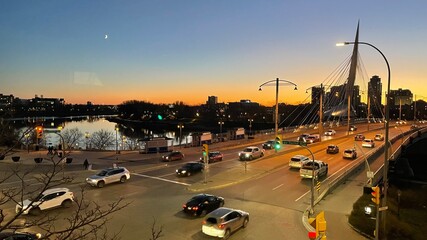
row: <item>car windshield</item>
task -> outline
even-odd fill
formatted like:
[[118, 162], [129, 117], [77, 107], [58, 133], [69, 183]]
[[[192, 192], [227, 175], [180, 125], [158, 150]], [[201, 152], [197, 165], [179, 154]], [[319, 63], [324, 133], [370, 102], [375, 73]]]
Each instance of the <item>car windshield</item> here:
[[242, 151], [244, 152], [252, 152], [252, 149], [251, 148], [247, 148]]
[[345, 150], [345, 153], [352, 153], [354, 151], [350, 150]]
[[331, 146], [333, 145], [327, 147], [330, 149], [334, 149], [335, 147], [336, 146]]

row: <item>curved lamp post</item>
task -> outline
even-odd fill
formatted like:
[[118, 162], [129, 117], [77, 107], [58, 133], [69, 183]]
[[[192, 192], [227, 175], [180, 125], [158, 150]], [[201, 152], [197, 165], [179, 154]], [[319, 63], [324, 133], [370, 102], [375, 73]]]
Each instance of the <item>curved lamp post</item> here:
[[275, 103], [276, 101], [275, 108], [275, 137], [277, 137], [278, 131], [278, 103], [279, 87], [280, 83], [283, 83], [283, 85], [291, 85], [295, 86], [294, 90], [297, 90], [297, 85], [294, 83], [290, 81], [286, 80], [281, 80], [278, 78], [274, 79], [276, 80], [272, 80], [265, 82], [259, 86], [259, 91], [262, 91], [262, 87], [265, 86], [272, 85], [272, 83], [275, 83], [276, 89], [276, 98]]
[[320, 142], [322, 141], [321, 138], [322, 138], [323, 130], [323, 121], [322, 123], [323, 117], [323, 100], [324, 90], [324, 86], [328, 86], [330, 85], [324, 85], [322, 84], [318, 85], [312, 86], [306, 89], [306, 92], [307, 94], [309, 89], [313, 90], [313, 88], [318, 87], [320, 88], [319, 99], [319, 138]]
[[[387, 143], [389, 140], [389, 107], [390, 109], [389, 102], [390, 85], [391, 75], [390, 66], [388, 61], [384, 54], [376, 47], [373, 45], [369, 43], [365, 42], [357, 42], [358, 44], [367, 45], [373, 48], [379, 52], [384, 59], [386, 63], [388, 72], [388, 82], [386, 99], [385, 106], [386, 104], [385, 111], [385, 142]], [[383, 180], [384, 188], [383, 193], [384, 197], [382, 202], [381, 207], [385, 207], [387, 202], [388, 177], [389, 156], [388, 155], [388, 146], [389, 145], [385, 144], [384, 151], [384, 159]], [[382, 211], [381, 218], [382, 216], [383, 230], [384, 236], [385, 234], [386, 224], [385, 211]], [[343, 43], [337, 43], [336, 46], [342, 46], [351, 44], [355, 44], [355, 42], [345, 42]], [[376, 234], [377, 237], [380, 234]], [[378, 227], [377, 230], [379, 230]]]

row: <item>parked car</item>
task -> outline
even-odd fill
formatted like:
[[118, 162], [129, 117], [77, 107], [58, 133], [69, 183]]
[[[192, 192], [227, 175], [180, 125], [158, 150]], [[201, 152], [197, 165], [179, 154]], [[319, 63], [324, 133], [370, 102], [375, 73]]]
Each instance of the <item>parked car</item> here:
[[336, 131], [332, 129], [328, 130], [323, 134], [327, 136], [332, 136], [336, 134]]
[[274, 149], [276, 142], [275, 140], [268, 140], [268, 141], [262, 144], [262, 148], [265, 149]]
[[309, 161], [311, 160], [307, 157], [303, 155], [296, 155], [292, 157], [291, 158], [289, 162], [289, 167], [292, 168], [296, 168], [300, 169], [305, 162]]
[[25, 232], [0, 232], [0, 240], [36, 240], [41, 238], [43, 236], [39, 233], [35, 233], [37, 234]]
[[364, 139], [362, 143], [362, 147], [374, 148], [375, 147], [375, 143], [374, 140], [370, 139]]
[[357, 154], [356, 149], [352, 148], [350, 149], [345, 149], [343, 153], [343, 158], [348, 159], [355, 159], [357, 158]]
[[335, 154], [339, 153], [339, 147], [336, 145], [330, 144], [332, 145], [328, 145], [328, 147], [326, 149], [326, 153], [329, 154]]
[[246, 228], [249, 221], [249, 213], [241, 210], [234, 209], [222, 207], [213, 211], [206, 216], [202, 224], [202, 232], [207, 235], [224, 239], [228, 239], [232, 233], [241, 228]]
[[[217, 161], [222, 161], [223, 157], [223, 154], [221, 152], [217, 151], [212, 151], [214, 152], [209, 152], [208, 157], [208, 163], [219, 162]], [[200, 162], [204, 163], [204, 161], [203, 157], [200, 157]]]
[[303, 178], [313, 178], [313, 167], [314, 169], [314, 176], [316, 179], [322, 176], [326, 176], [328, 172], [328, 164], [322, 161], [318, 160], [313, 160], [315, 161], [309, 161], [305, 163], [304, 164], [301, 168], [300, 171], [300, 176]]
[[264, 156], [264, 152], [260, 148], [252, 146], [246, 148], [238, 154], [240, 160], [251, 160], [262, 157]]
[[89, 185], [94, 186], [101, 188], [106, 184], [117, 182], [123, 183], [130, 179], [130, 172], [124, 167], [113, 167], [115, 168], [110, 168], [104, 169], [97, 174], [95, 175], [89, 176], [86, 180], [86, 181]]
[[197, 216], [204, 216], [208, 213], [224, 205], [224, 198], [222, 197], [212, 195], [208, 194], [198, 194], [194, 196], [184, 204], [183, 205], [183, 212], [190, 215]]
[[366, 137], [362, 134], [357, 134], [356, 136], [355, 134], [355, 138], [354, 136], [355, 141], [363, 141], [365, 138]]
[[384, 139], [384, 138], [383, 134], [376, 134], [374, 138], [375, 141], [383, 141]]
[[173, 151], [166, 155], [162, 156], [162, 161], [170, 161], [168, 162], [173, 161], [180, 160], [184, 159], [184, 154], [182, 152], [178, 151]]
[[319, 142], [320, 140], [320, 136], [317, 134], [312, 134], [314, 135], [310, 135], [306, 138], [306, 142], [308, 143], [312, 143]]
[[53, 188], [45, 191], [35, 198], [31, 200], [31, 198], [17, 204], [15, 208], [15, 212], [18, 213], [36, 215], [40, 215], [41, 211], [58, 207], [63, 207], [67, 208], [71, 206], [74, 201], [74, 194], [67, 188]]
[[356, 131], [357, 129], [358, 128], [354, 125], [351, 125], [349, 128], [350, 131]]
[[204, 164], [199, 162], [188, 162], [176, 170], [177, 177], [178, 176], [191, 176], [191, 175], [196, 173], [201, 172], [204, 170]]

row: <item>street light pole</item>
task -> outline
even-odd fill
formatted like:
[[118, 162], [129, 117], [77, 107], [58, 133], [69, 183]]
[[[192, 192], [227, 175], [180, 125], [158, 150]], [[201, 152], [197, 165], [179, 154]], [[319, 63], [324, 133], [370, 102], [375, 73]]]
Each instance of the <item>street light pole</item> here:
[[222, 137], [222, 127], [224, 123], [223, 121], [219, 121], [218, 123], [220, 126], [220, 141], [221, 143], [223, 138]]
[[184, 127], [185, 126], [181, 123], [179, 124], [177, 125], [179, 126], [177, 126], [180, 132], [179, 141], [179, 146], [181, 149], [182, 137], [182, 130]]
[[116, 143], [116, 154], [118, 154], [118, 138], [117, 140], [118, 131], [119, 129], [117, 124], [116, 123], [115, 127], [116, 141], [115, 139]]
[[[389, 112], [389, 107], [390, 109], [389, 101], [390, 85], [391, 79], [391, 75], [390, 66], [388, 61], [384, 54], [376, 47], [373, 45], [369, 43], [363, 42], [358, 42], [358, 44], [368, 45], [378, 51], [386, 62], [388, 74], [388, 82], [386, 100], [385, 105], [385, 142], [387, 143], [389, 139], [389, 119], [390, 121]], [[383, 181], [384, 185], [382, 207], [385, 207], [387, 200], [388, 178], [388, 168], [389, 164], [388, 159], [389, 158], [388, 151], [388, 146], [389, 145], [385, 144], [384, 149], [384, 158]], [[383, 234], [385, 237], [386, 224], [385, 211], [382, 211], [383, 229]], [[338, 46], [348, 45], [351, 44], [355, 44], [355, 42], [346, 42], [344, 43], [340, 43], [336, 45]]]
[[294, 83], [290, 81], [286, 80], [281, 80], [278, 78], [274, 79], [276, 80], [271, 80], [264, 83], [259, 86], [259, 91], [262, 91], [262, 86], [267, 85], [271, 83], [275, 83], [276, 89], [275, 109], [275, 137], [277, 137], [278, 133], [278, 103], [279, 87], [279, 83], [283, 83], [293, 85], [295, 86], [294, 90], [297, 90], [297, 85]]

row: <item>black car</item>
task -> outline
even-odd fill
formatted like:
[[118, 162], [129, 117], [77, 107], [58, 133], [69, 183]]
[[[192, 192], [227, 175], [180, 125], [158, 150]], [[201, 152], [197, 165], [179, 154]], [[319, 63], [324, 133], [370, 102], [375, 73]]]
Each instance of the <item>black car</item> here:
[[36, 234], [23, 232], [1, 232], [0, 235], [0, 240], [35, 240], [40, 238], [41, 236], [40, 234]]
[[326, 148], [326, 153], [331, 154], [335, 154], [339, 152], [339, 147], [336, 145], [328, 145], [327, 150]]
[[262, 144], [262, 148], [267, 150], [270, 149], [274, 149], [274, 147], [276, 143], [276, 141], [272, 140], [270, 140]]
[[204, 164], [199, 162], [191, 162], [187, 163], [175, 171], [178, 176], [189, 176], [198, 172], [202, 172], [204, 168]]
[[183, 209], [184, 213], [189, 214], [195, 216], [203, 216], [212, 211], [224, 205], [224, 198], [222, 197], [212, 195], [208, 194], [199, 194], [194, 196], [183, 205]]
[[[223, 157], [223, 154], [221, 152], [217, 151], [212, 151], [214, 152], [209, 152], [208, 158], [208, 162], [211, 163], [215, 162], [222, 161]], [[202, 163], [204, 163], [204, 160], [202, 156], [200, 159], [201, 164]]]

